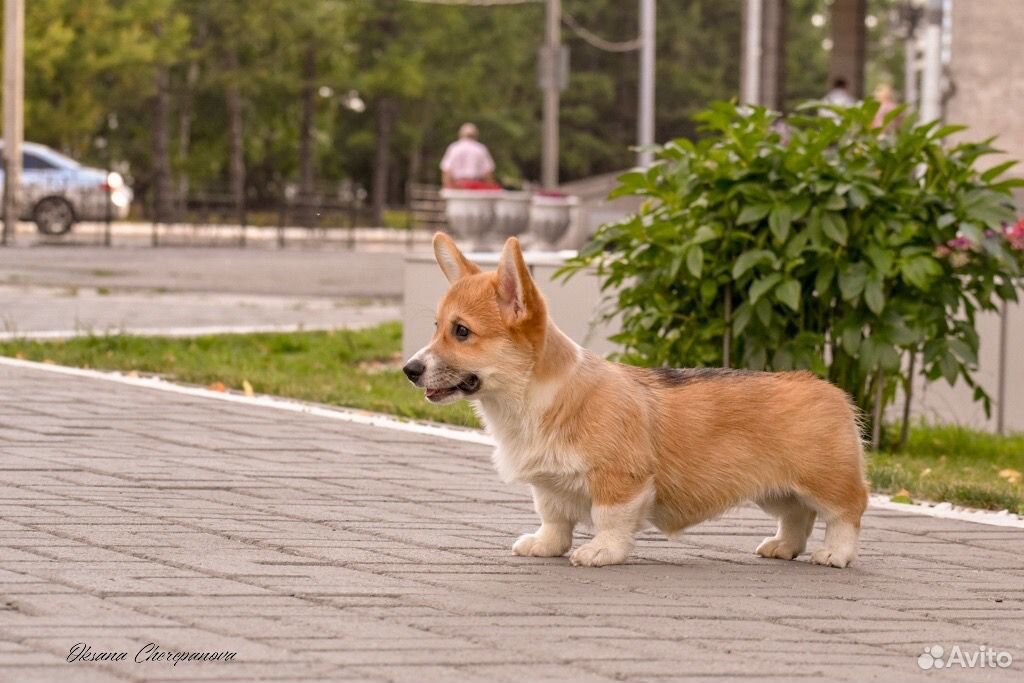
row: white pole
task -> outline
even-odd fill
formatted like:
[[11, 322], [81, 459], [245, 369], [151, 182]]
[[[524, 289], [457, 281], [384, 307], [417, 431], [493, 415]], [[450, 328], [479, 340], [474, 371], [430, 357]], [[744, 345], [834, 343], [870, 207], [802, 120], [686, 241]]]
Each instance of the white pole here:
[[[640, 60], [638, 118], [638, 146], [649, 147], [655, 143], [655, 70], [656, 0], [639, 0], [640, 32], [641, 45]], [[641, 150], [638, 154], [638, 165], [642, 167], [649, 166], [653, 160], [653, 151]]]
[[918, 56], [916, 32], [912, 32], [905, 38], [904, 71], [904, 103], [911, 107], [916, 106], [918, 98], [917, 85], [917, 64]]
[[558, 187], [559, 145], [559, 115], [561, 48], [560, 40], [561, 0], [547, 0], [546, 14], [545, 49], [547, 64], [542, 66], [545, 71], [543, 105], [542, 142], [542, 186], [549, 188]]
[[941, 118], [941, 83], [942, 71], [941, 54], [942, 32], [942, 0], [929, 0], [925, 16], [924, 50], [920, 105], [920, 117], [922, 124]]
[[745, 37], [743, 43], [743, 72], [741, 102], [745, 104], [760, 104], [760, 67], [762, 48], [762, 14], [763, 4], [762, 0], [746, 0], [746, 16]]
[[18, 216], [19, 185], [22, 163], [24, 73], [23, 68], [24, 44], [24, 0], [5, 0], [4, 15], [3, 126], [5, 169], [3, 206], [4, 210], [4, 224], [0, 243], [6, 244], [14, 238]]

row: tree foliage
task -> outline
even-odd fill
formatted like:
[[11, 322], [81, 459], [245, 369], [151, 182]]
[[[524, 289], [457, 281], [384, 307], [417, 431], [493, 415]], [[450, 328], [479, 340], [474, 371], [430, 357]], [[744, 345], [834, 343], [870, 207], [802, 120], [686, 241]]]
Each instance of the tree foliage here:
[[[33, 0], [26, 5], [26, 136], [92, 164], [113, 163], [128, 175], [144, 202], [156, 178], [173, 177], [175, 188], [227, 186], [232, 177], [234, 128], [240, 121], [245, 189], [250, 200], [280, 196], [285, 185], [301, 182], [303, 149], [311, 156], [319, 184], [349, 179], [369, 188], [378, 162], [383, 108], [392, 116], [387, 143], [387, 198], [400, 200], [405, 180], [437, 181], [437, 163], [461, 122], [474, 120], [496, 159], [499, 179], [514, 182], [539, 177], [541, 100], [537, 85], [536, 54], [543, 37], [544, 9], [541, 3], [488, 7], [440, 5], [396, 0], [123, 0]], [[657, 46], [657, 138], [698, 135], [691, 116], [708, 101], [730, 97], [739, 88], [740, 0], [688, 0], [658, 3]], [[568, 180], [629, 167], [636, 138], [638, 53], [603, 53], [566, 29], [562, 37], [571, 51], [571, 74], [561, 107], [561, 178]], [[823, 93], [827, 55], [821, 44], [825, 29], [810, 24], [813, 11], [827, 12], [824, 0], [791, 0], [789, 90], [799, 99]], [[614, 0], [565, 0], [563, 7], [582, 25], [610, 41], [631, 41], [638, 33], [637, 3]], [[356, 89], [367, 105], [362, 113], [344, 107], [344, 95]], [[312, 117], [307, 116], [310, 91], [314, 92]]]

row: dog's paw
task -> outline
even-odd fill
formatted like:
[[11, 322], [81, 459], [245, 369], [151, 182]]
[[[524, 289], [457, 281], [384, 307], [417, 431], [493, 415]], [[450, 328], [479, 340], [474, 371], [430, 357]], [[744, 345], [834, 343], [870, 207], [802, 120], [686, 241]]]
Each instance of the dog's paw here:
[[571, 544], [541, 537], [536, 534], [524, 534], [515, 542], [512, 549], [516, 555], [538, 557], [556, 557], [564, 555], [568, 550]]
[[824, 547], [813, 552], [810, 559], [811, 563], [815, 564], [840, 568], [845, 568], [854, 560], [855, 553], [845, 549]]
[[628, 555], [630, 548], [591, 541], [575, 550], [570, 557], [571, 565], [578, 566], [597, 567], [623, 563]]
[[759, 555], [766, 558], [774, 558], [787, 560], [791, 560], [798, 556], [804, 549], [793, 544], [784, 539], [780, 539], [775, 537], [770, 537], [764, 539], [755, 552]]

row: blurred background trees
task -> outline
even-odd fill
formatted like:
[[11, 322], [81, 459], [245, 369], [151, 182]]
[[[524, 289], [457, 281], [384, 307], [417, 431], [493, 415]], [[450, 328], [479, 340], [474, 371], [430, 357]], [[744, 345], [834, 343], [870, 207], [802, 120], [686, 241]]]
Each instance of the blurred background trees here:
[[[236, 198], [239, 208], [291, 192], [299, 196], [344, 182], [367, 189], [378, 220], [385, 205], [402, 203], [406, 181], [436, 182], [438, 160], [462, 121], [475, 121], [498, 164], [498, 178], [509, 183], [540, 176], [540, 102], [535, 63], [543, 28], [542, 3], [492, 7], [447, 6], [400, 0], [118, 0], [32, 0], [26, 10], [26, 138], [53, 147], [89, 164], [112, 165], [129, 175], [146, 211], [158, 216], [171, 213], [189, 190], [215, 187]], [[684, 0], [658, 3], [657, 139], [696, 136], [692, 115], [711, 100], [733, 97], [738, 88], [741, 1], [737, 0]], [[636, 126], [637, 54], [599, 51], [565, 28], [563, 38], [571, 50], [571, 79], [562, 101], [562, 178], [574, 179], [631, 166]], [[826, 0], [790, 0], [788, 101], [822, 96], [826, 88], [828, 28], [813, 23], [814, 14], [826, 14]], [[629, 41], [638, 35], [636, 3], [617, 0], [564, 0], [564, 9], [581, 25], [608, 41]], [[901, 49], [871, 37], [871, 78], [899, 81]], [[872, 0], [872, 8], [884, 22], [889, 2]]]

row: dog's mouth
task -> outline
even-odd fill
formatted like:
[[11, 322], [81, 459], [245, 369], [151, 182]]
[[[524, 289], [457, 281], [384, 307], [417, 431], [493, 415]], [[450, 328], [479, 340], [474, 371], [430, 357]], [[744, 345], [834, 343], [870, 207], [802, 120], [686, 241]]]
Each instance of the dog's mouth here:
[[432, 402], [440, 402], [459, 393], [465, 396], [469, 396], [477, 392], [481, 386], [480, 378], [474, 374], [470, 374], [464, 378], [461, 382], [453, 386], [437, 388], [426, 388], [425, 395], [428, 400]]

